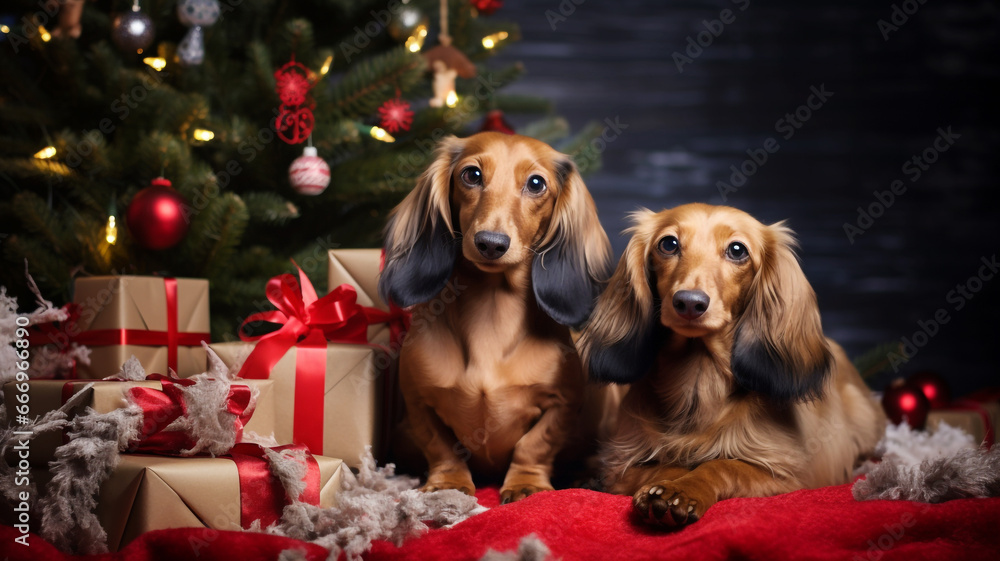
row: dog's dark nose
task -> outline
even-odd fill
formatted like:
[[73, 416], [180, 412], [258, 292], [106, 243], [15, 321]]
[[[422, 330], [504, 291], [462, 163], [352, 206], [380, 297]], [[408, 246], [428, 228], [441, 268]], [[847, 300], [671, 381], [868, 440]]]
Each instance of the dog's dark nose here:
[[673, 299], [673, 305], [679, 316], [685, 319], [692, 320], [697, 318], [704, 314], [708, 307], [710, 302], [710, 297], [702, 291], [698, 290], [682, 290], [675, 293]]
[[483, 257], [490, 260], [494, 260], [503, 256], [509, 248], [510, 240], [509, 236], [498, 232], [486, 231], [480, 231], [475, 236], [474, 240], [477, 248]]

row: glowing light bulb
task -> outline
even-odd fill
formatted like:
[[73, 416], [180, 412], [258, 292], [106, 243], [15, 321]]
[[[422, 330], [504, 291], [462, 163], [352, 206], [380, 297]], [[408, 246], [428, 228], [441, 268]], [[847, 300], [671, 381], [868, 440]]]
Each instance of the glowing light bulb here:
[[0, 25], [0, 33], [2, 33], [6, 34], [10, 32], [10, 28], [6, 25]]
[[407, 39], [405, 43], [406, 48], [411, 52], [419, 52], [421, 49], [428, 34], [428, 30], [426, 25], [420, 24], [415, 30], [414, 34]]
[[321, 75], [326, 75], [329, 71], [332, 64], [334, 57], [331, 55], [327, 57], [322, 66], [320, 72]]
[[157, 71], [163, 70], [166, 66], [167, 62], [165, 58], [157, 57], [147, 57], [142, 60], [145, 64], [153, 68]]
[[215, 136], [213, 131], [205, 129], [194, 129], [192, 136], [196, 141], [206, 142], [212, 140]]
[[454, 90], [450, 90], [446, 97], [445, 103], [449, 108], [453, 108], [457, 106], [458, 102], [458, 98], [457, 94]]
[[383, 129], [377, 126], [373, 126], [370, 132], [371, 136], [376, 139], [385, 142], [394, 142], [396, 139]]
[[41, 38], [43, 42], [49, 42], [52, 37], [50, 33], [46, 30], [44, 26], [39, 25], [38, 29], [40, 34], [40, 38]]
[[34, 157], [38, 159], [47, 159], [53, 157], [56, 153], [56, 148], [50, 145], [44, 148], [35, 154]]
[[495, 47], [499, 42], [508, 38], [508, 33], [504, 31], [489, 35], [483, 38], [482, 41], [483, 46], [487, 49], [491, 49]]
[[117, 239], [117, 231], [116, 220], [115, 216], [112, 215], [108, 217], [108, 222], [106, 228], [106, 239], [109, 244], [114, 245]]

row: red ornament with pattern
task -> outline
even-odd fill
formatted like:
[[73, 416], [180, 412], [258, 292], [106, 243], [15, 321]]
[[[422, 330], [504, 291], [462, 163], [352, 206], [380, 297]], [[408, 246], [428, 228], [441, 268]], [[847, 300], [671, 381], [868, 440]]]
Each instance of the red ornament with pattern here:
[[303, 65], [293, 59], [284, 65], [275, 72], [276, 89], [282, 104], [277, 115], [275, 125], [277, 135], [285, 142], [291, 144], [298, 144], [306, 140], [312, 132], [315, 122], [313, 111], [315, 104], [308, 96], [309, 91], [316, 81], [316, 75]]

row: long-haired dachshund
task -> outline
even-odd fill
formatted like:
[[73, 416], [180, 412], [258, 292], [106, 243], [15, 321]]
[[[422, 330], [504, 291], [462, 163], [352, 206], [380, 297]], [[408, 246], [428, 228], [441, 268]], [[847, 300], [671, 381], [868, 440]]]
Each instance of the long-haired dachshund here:
[[475, 489], [470, 470], [496, 476], [505, 473], [500, 498], [506, 503], [552, 487], [550, 481], [554, 458], [577, 423], [586, 381], [568, 327], [585, 323], [611, 270], [609, 241], [599, 222], [593, 201], [571, 159], [538, 140], [499, 133], [480, 133], [465, 139], [450, 137], [439, 143], [433, 163], [419, 179], [416, 187], [391, 214], [385, 235], [385, 263], [378, 287], [383, 299], [404, 307], [413, 306], [413, 322], [400, 353], [400, 385], [412, 438], [427, 459], [429, 470], [424, 490], [457, 489], [472, 495]]
[[695, 522], [718, 500], [735, 497], [756, 497], [847, 482], [858, 458], [872, 451], [884, 428], [884, 415], [840, 346], [824, 337], [815, 295], [798, 264], [792, 232], [782, 222], [767, 227], [740, 210], [693, 203], [657, 213], [642, 209], [633, 215], [632, 238], [581, 339], [580, 352], [593, 380], [632, 384], [621, 405], [616, 435], [603, 451], [605, 485], [613, 493], [632, 495], [637, 516], [652, 525], [675, 526]]

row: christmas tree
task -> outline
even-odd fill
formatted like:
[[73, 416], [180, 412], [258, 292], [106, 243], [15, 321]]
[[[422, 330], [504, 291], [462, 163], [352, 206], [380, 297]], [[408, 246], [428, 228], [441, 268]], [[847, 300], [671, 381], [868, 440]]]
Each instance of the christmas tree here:
[[[232, 338], [241, 318], [260, 309], [267, 278], [289, 269], [294, 258], [319, 287], [325, 286], [326, 251], [333, 247], [378, 247], [387, 212], [410, 190], [429, 161], [435, 142], [445, 136], [504, 126], [498, 112], [542, 115], [518, 131], [551, 143], [577, 158], [583, 172], [596, 166], [597, 154], [584, 154], [594, 127], [573, 138], [546, 100], [504, 95], [500, 90], [523, 74], [521, 65], [492, 65], [489, 58], [520, 35], [516, 25], [495, 19], [499, 1], [382, 0], [141, 0], [35, 2], [19, 0], [0, 8], [0, 76], [4, 85], [0, 107], [0, 217], [3, 266], [0, 281], [28, 304], [32, 300], [24, 290], [24, 261], [46, 295], [69, 300], [73, 278], [80, 275], [133, 274], [207, 278], [211, 281], [213, 338]], [[311, 145], [321, 160], [309, 157]]]

